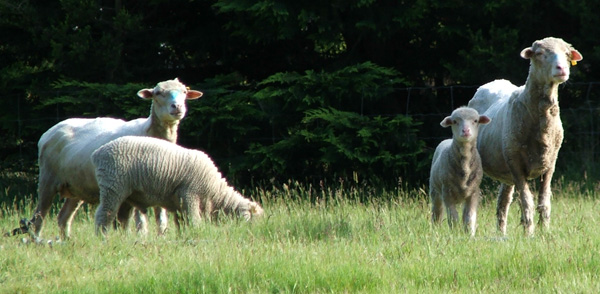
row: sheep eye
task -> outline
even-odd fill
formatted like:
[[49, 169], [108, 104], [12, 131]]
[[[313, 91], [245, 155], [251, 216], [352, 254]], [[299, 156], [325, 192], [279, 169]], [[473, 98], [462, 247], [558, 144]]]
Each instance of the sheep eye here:
[[455, 120], [452, 121], [454, 125], [455, 124], [458, 122]]

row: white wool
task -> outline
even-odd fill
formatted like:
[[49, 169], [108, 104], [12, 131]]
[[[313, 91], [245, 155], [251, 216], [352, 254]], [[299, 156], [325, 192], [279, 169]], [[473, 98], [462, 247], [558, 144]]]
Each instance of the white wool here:
[[489, 123], [489, 118], [481, 115], [473, 108], [461, 107], [453, 111], [451, 115], [443, 119], [440, 125], [452, 128], [453, 138], [442, 141], [437, 147], [433, 156], [430, 177], [430, 195], [432, 206], [432, 222], [440, 223], [444, 205], [446, 208], [450, 227], [458, 220], [457, 205], [464, 204], [463, 213], [463, 226], [473, 237], [476, 229], [476, 218], [477, 208], [481, 194], [480, 185], [483, 174], [480, 157], [477, 148], [478, 126]]
[[522, 222], [527, 236], [534, 233], [534, 208], [533, 196], [529, 188], [527, 181], [538, 177], [542, 178], [537, 208], [540, 214], [540, 221], [545, 227], [549, 226], [550, 218], [551, 181], [557, 157], [563, 138], [563, 129], [559, 114], [558, 93], [558, 86], [569, 79], [571, 62], [582, 60], [581, 54], [570, 45], [561, 39], [549, 37], [533, 43], [532, 47], [525, 48], [521, 52], [522, 57], [530, 60], [530, 69], [525, 86], [518, 87], [505, 80], [497, 80], [480, 87], [468, 105], [475, 108], [492, 119], [495, 123], [481, 127], [478, 140], [478, 149], [481, 156], [483, 169], [485, 174], [501, 182], [497, 208], [498, 229], [506, 235], [506, 220], [515, 185], [520, 194], [522, 210]]
[[210, 215], [218, 211], [237, 215], [248, 220], [263, 213], [261, 206], [246, 198], [229, 186], [209, 156], [200, 151], [187, 149], [165, 141], [147, 137], [138, 137], [126, 136], [107, 143], [92, 153], [92, 161], [95, 166], [96, 175], [100, 190], [100, 204], [96, 213], [97, 232], [104, 231], [114, 218], [114, 213], [125, 200], [141, 210], [154, 206], [160, 206], [174, 212], [181, 212], [187, 221], [196, 226], [201, 222], [201, 214]]
[[[100, 118], [90, 119], [78, 118], [68, 119], [58, 123], [43, 134], [38, 143], [39, 176], [38, 197], [38, 203], [32, 221], [35, 227], [35, 236], [40, 236], [44, 220], [57, 193], [66, 200], [58, 215], [58, 222], [62, 239], [69, 237], [71, 223], [77, 209], [84, 201], [90, 203], [97, 203], [99, 190], [95, 179], [93, 166], [90, 159], [91, 153], [103, 144], [120, 137], [128, 135], [143, 136], [152, 136], [175, 142], [177, 138], [177, 130], [179, 122], [186, 114], [185, 99], [196, 99], [202, 96], [202, 92], [189, 90], [176, 79], [158, 83], [154, 89], [143, 89], [138, 92], [139, 97], [152, 100], [151, 112], [149, 117], [127, 121], [111, 118]], [[165, 220], [159, 219], [159, 230], [164, 230], [166, 226]], [[165, 216], [159, 211], [156, 216]]]

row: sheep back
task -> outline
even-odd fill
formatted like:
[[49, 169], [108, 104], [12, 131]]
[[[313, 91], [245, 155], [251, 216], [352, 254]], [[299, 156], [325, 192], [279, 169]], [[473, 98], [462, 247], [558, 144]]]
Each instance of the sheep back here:
[[499, 79], [480, 86], [473, 97], [468, 103], [468, 107], [472, 108], [478, 111], [478, 113], [483, 114], [490, 108], [490, 106], [498, 102], [502, 103], [502, 101], [509, 99], [518, 87], [507, 80]]
[[[67, 119], [54, 126], [42, 135], [38, 143], [40, 170], [45, 171], [39, 177], [52, 176], [54, 184], [49, 186], [57, 186], [66, 183], [78, 183], [74, 185], [69, 185], [68, 192], [89, 203], [97, 203], [98, 188], [95, 179], [94, 170], [90, 157], [91, 153], [103, 144], [121, 136], [124, 132], [131, 135], [143, 135], [144, 125], [149, 121], [145, 119], [139, 119], [128, 121], [110, 118], [97, 118], [95, 119]], [[59, 189], [60, 192], [67, 189]]]

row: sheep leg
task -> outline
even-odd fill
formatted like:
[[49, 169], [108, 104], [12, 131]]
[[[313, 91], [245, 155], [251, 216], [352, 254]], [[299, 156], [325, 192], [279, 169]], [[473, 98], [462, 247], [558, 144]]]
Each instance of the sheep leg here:
[[518, 190], [520, 195], [521, 205], [521, 211], [522, 215], [521, 217], [521, 221], [524, 227], [525, 233], [528, 237], [534, 234], [534, 216], [535, 208], [533, 199], [533, 195], [530, 190], [528, 184], [524, 178], [521, 180], [516, 181], [516, 186]]
[[135, 209], [135, 215], [136, 229], [139, 235], [145, 236], [149, 233], [148, 232], [147, 209], [142, 210], [138, 208], [139, 209]]
[[437, 192], [432, 189], [430, 189], [431, 200], [432, 204], [432, 222], [438, 224], [442, 221], [441, 220], [443, 212], [443, 203], [441, 198]]
[[157, 234], [160, 236], [165, 234], [167, 227], [168, 218], [166, 209], [165, 209], [161, 207], [155, 207], [154, 209], [156, 222], [157, 224]]
[[194, 193], [189, 193], [187, 188], [183, 188], [176, 193], [179, 202], [179, 206], [178, 211], [182, 212], [183, 219], [187, 225], [191, 225], [195, 227], [199, 226], [201, 222], [200, 207], [200, 197], [195, 197]]
[[199, 201], [195, 201], [190, 199], [188, 199], [186, 204], [184, 204], [184, 209], [187, 220], [192, 226], [196, 227], [200, 225], [201, 223], [200, 209], [200, 205]]
[[107, 231], [110, 224], [114, 221], [117, 216], [119, 208], [124, 201], [130, 193], [124, 193], [120, 195], [110, 191], [109, 189], [103, 189], [101, 186], [100, 191], [100, 203], [97, 209], [95, 214], [96, 234], [99, 235], [106, 236]]
[[500, 186], [499, 192], [497, 200], [497, 214], [498, 228], [502, 235], [506, 235], [507, 218], [511, 202], [512, 202], [513, 198], [514, 189], [514, 185], [507, 185], [502, 183]]
[[67, 198], [64, 203], [59, 212], [58, 217], [58, 222], [60, 237], [63, 241], [69, 238], [70, 234], [71, 225], [76, 212], [83, 203], [84, 201], [72, 198]]
[[129, 221], [133, 215], [134, 209], [132, 205], [126, 202], [123, 202], [119, 208], [117, 215], [117, 220], [113, 222], [113, 226], [115, 230], [118, 229], [128, 230], [129, 225]]
[[448, 222], [450, 228], [452, 229], [454, 226], [454, 225], [458, 220], [458, 213], [455, 204], [448, 201], [445, 201], [446, 203]]
[[182, 219], [181, 212], [178, 211], [174, 213], [173, 212], [174, 222], [178, 232], [181, 232], [181, 225]]
[[34, 227], [34, 234], [36, 237], [40, 237], [42, 231], [44, 220], [46, 216], [49, 212], [51, 208], [53, 200], [55, 196], [58, 191], [50, 186], [53, 186], [48, 183], [50, 181], [46, 178], [48, 177], [43, 175], [46, 173], [40, 172], [41, 173], [38, 191], [38, 203], [31, 221]]
[[552, 193], [551, 190], [551, 180], [555, 169], [551, 169], [546, 173], [542, 176], [537, 209], [540, 215], [540, 219], [539, 221], [541, 226], [545, 229], [549, 229], [550, 222], [551, 204]]
[[478, 195], [473, 195], [466, 198], [463, 209], [463, 222], [464, 228], [471, 236], [475, 235], [476, 228], [477, 212], [477, 208], [479, 200]]

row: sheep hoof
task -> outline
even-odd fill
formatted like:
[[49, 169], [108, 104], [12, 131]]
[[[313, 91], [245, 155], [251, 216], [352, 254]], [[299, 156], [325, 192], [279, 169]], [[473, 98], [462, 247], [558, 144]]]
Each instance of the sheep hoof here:
[[525, 231], [525, 235], [528, 237], [532, 237], [534, 234], [534, 229], [535, 231], [533, 224], [529, 224], [531, 225], [528, 225], [524, 227]]
[[539, 221], [539, 224], [541, 228], [545, 230], [549, 230], [550, 226], [550, 221], [549, 217], [547, 218], [541, 217]]
[[500, 232], [502, 236], [506, 236], [506, 222], [502, 221], [501, 220], [498, 224], [498, 229]]

